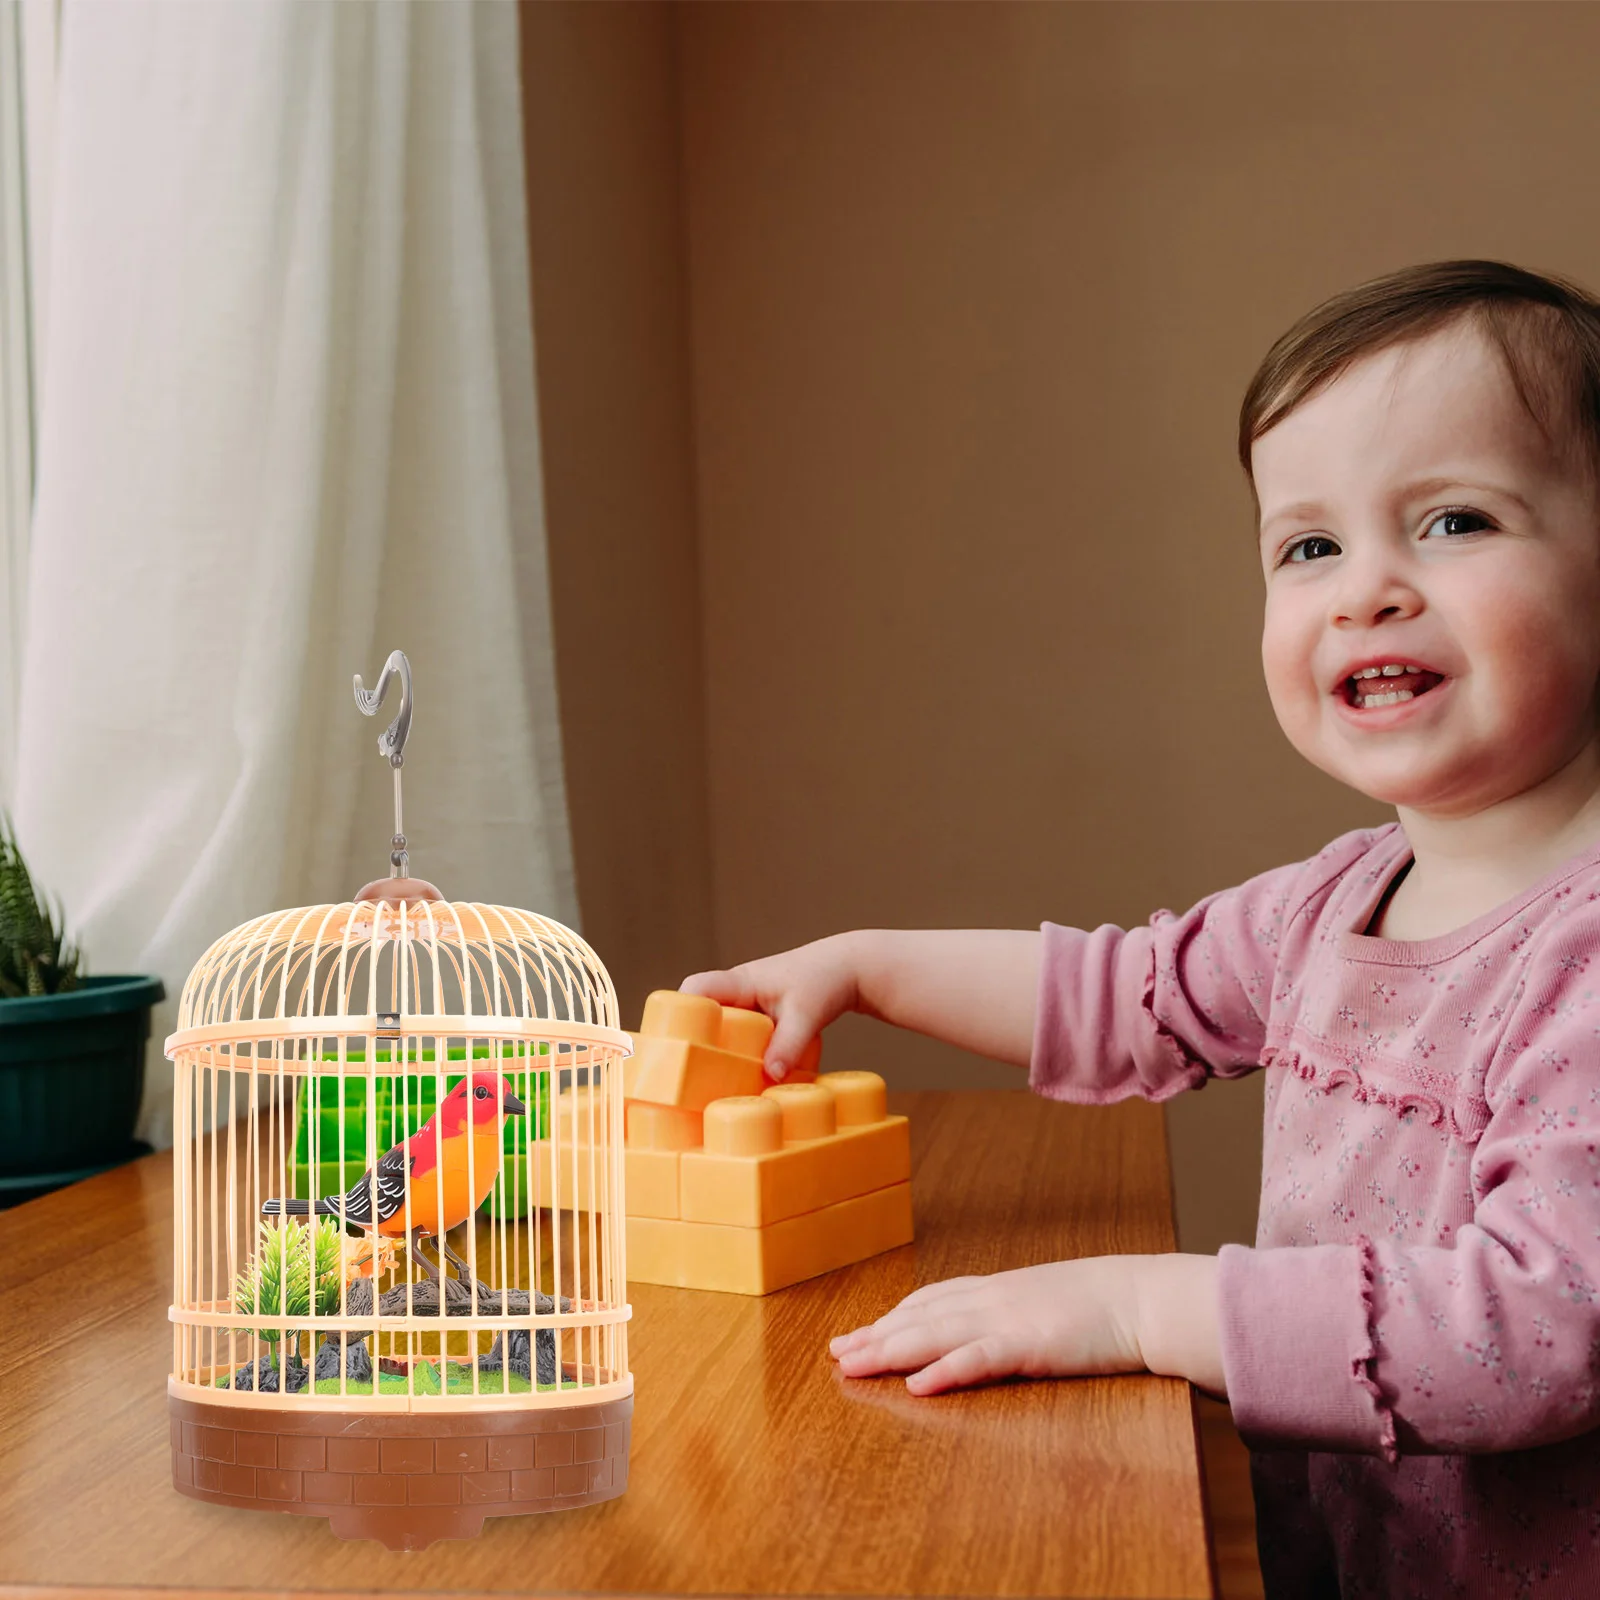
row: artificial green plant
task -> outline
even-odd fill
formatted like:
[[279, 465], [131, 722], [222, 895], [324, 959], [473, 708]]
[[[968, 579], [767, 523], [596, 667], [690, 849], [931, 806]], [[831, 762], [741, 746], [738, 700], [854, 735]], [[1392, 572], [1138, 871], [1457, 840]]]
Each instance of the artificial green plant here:
[[[256, 1251], [234, 1282], [234, 1309], [241, 1314], [298, 1320], [311, 1316], [333, 1315], [340, 1310], [342, 1278], [341, 1234], [336, 1220], [322, 1217], [309, 1225], [290, 1218], [261, 1221]], [[277, 1346], [280, 1329], [260, 1329], [260, 1337], [268, 1342], [274, 1368], [278, 1367]], [[293, 1364], [299, 1364], [299, 1333], [291, 1328], [289, 1332], [288, 1360]]]

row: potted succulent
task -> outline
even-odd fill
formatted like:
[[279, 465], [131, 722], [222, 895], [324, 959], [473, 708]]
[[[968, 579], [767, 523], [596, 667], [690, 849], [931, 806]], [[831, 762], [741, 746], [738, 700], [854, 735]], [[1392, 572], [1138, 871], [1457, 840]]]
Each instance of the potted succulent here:
[[161, 979], [148, 976], [88, 976], [81, 971], [81, 953], [66, 939], [60, 916], [37, 890], [8, 823], [0, 819], [0, 1204], [9, 1204], [112, 1166], [144, 1151], [134, 1140], [152, 1005], [165, 997]]

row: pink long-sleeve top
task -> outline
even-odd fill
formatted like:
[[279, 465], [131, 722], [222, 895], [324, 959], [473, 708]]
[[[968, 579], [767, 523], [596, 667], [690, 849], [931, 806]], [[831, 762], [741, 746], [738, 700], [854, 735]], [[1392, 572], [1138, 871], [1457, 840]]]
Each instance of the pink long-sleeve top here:
[[1518, 897], [1443, 937], [1391, 942], [1362, 931], [1412, 854], [1398, 824], [1344, 835], [1308, 861], [1274, 870], [1136, 930], [1046, 927], [1031, 1085], [1048, 1097], [1097, 1104], [1135, 1095], [1158, 1101], [1208, 1082], [1266, 1068], [1263, 1178], [1257, 1244], [1220, 1252], [1219, 1310], [1230, 1407], [1252, 1451], [1262, 1566], [1271, 1596], [1600, 1595], [1600, 1418], [1600, 846], [1574, 859]]

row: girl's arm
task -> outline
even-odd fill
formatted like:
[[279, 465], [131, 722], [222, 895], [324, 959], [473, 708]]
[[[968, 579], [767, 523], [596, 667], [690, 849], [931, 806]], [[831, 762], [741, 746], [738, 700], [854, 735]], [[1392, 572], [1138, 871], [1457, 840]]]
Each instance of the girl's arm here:
[[1182, 917], [1159, 911], [1148, 926], [1129, 931], [1109, 925], [1090, 931], [1048, 926], [1048, 932], [1000, 930], [856, 931], [825, 938], [787, 952], [684, 979], [682, 990], [768, 1013], [777, 1023], [766, 1052], [767, 1071], [780, 1079], [824, 1026], [846, 1011], [857, 1011], [1032, 1070], [1032, 1086], [1049, 1097], [1097, 1103], [1135, 1095], [1162, 1100], [1205, 1079], [1253, 1070], [1258, 1063], [1270, 979], [1282, 926], [1305, 868], [1317, 882], [1330, 881], [1368, 846], [1371, 835], [1357, 832], [1336, 841], [1310, 862], [1278, 868], [1202, 901]]
[[[859, 932], [829, 938], [773, 958], [687, 979], [682, 987], [728, 1004], [759, 1008], [778, 1019], [766, 1063], [777, 1078], [827, 1021], [856, 1009], [1030, 1069], [1033, 1088], [1053, 1098], [1096, 1104], [1135, 1095], [1158, 1101], [1215, 1076], [1234, 1076], [1258, 1067], [1272, 979], [1290, 912], [1362, 854], [1371, 836], [1352, 833], [1308, 862], [1278, 869], [1203, 901], [1182, 917], [1159, 911], [1150, 926], [1126, 932], [1109, 924], [1091, 932], [1048, 926], [1046, 932]], [[1176, 1255], [1076, 1260], [927, 1285], [875, 1322], [832, 1342], [844, 1373], [908, 1372], [911, 1391], [926, 1393], [1012, 1375], [1065, 1375], [1144, 1370], [1181, 1377], [1219, 1394], [1225, 1391], [1215, 1257]]]
[[[1173, 1255], [1088, 1258], [927, 1285], [874, 1323], [831, 1342], [845, 1376], [907, 1371], [907, 1388], [920, 1395], [1016, 1375], [1042, 1377], [1146, 1370], [1181, 1377], [1219, 1394], [1224, 1392], [1213, 1256]], [[781, 1077], [815, 1034], [841, 1013], [856, 1010], [1024, 1067], [1033, 1051], [1043, 940], [1041, 934], [1006, 931], [870, 931], [843, 934], [725, 971], [696, 974], [681, 986], [727, 1004], [762, 1009], [778, 1022], [765, 1059], [773, 1077]], [[1076, 944], [1087, 941], [1094, 957], [1071, 965], [1085, 976], [1085, 989], [1070, 1007], [1110, 1054], [1122, 1031], [1094, 996], [1108, 996], [1121, 958], [1122, 930], [1106, 929], [1096, 936], [1055, 929]], [[1150, 1062], [1145, 1092], [1173, 1074]], [[1141, 932], [1135, 967], [1148, 965]], [[1120, 1082], [1104, 1098], [1135, 1092]]]
[[682, 982], [686, 992], [709, 996], [724, 1004], [763, 1010], [777, 1024], [766, 1053], [767, 1070], [780, 1079], [820, 1029], [846, 1011], [858, 1011], [999, 1060], [1027, 1067], [1032, 1047], [1042, 937], [1036, 932], [1000, 930], [907, 931], [864, 930], [838, 935], [724, 971], [699, 973]]

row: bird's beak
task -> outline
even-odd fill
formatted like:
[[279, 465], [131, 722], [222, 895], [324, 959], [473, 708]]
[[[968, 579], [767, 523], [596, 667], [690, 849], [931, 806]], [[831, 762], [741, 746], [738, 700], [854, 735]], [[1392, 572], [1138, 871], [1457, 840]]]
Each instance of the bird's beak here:
[[520, 1099], [507, 1091], [503, 1096], [503, 1104], [504, 1112], [508, 1114], [525, 1114], [526, 1106]]

